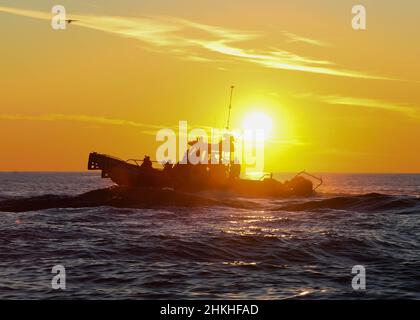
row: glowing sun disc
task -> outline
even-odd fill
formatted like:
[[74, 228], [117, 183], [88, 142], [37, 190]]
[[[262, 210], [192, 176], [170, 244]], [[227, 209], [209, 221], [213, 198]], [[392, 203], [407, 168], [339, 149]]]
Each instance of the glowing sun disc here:
[[272, 121], [272, 119], [266, 114], [262, 112], [254, 112], [245, 116], [245, 117], [242, 124], [243, 125], [243, 129], [250, 130], [260, 130], [262, 129], [267, 134], [272, 131], [273, 126]]

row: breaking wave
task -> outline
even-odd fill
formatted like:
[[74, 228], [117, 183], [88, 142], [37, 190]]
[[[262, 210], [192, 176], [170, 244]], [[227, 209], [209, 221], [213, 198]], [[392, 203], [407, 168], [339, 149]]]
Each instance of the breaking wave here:
[[420, 211], [420, 198], [415, 196], [391, 195], [372, 193], [361, 195], [339, 196], [327, 198], [305, 198], [284, 200], [268, 199], [248, 199], [240, 198], [227, 194], [214, 194], [210, 193], [200, 194], [183, 193], [168, 189], [132, 189], [120, 187], [111, 187], [90, 191], [76, 196], [58, 195], [46, 195], [23, 198], [0, 198], [0, 211], [7, 212], [18, 212], [33, 211], [57, 208], [82, 208], [108, 206], [119, 208], [135, 208], [139, 209], [173, 207], [198, 207], [221, 206], [246, 209], [268, 209], [272, 211], [288, 211], [292, 212], [301, 211], [314, 211], [337, 210], [363, 212], [384, 212], [391, 211], [395, 213], [408, 213]]
[[335, 210], [339, 210], [363, 212], [384, 212], [391, 211], [395, 213], [399, 213], [420, 212], [420, 197], [398, 195], [400, 196], [374, 193], [368, 193], [370, 194], [334, 197], [326, 199], [306, 201], [297, 203], [295, 202], [287, 203], [275, 208], [276, 210], [297, 211], [315, 211], [332, 209]]
[[172, 206], [187, 207], [218, 206], [222, 206], [242, 208], [254, 208], [256, 204], [245, 200], [226, 197], [219, 198], [195, 194], [184, 193], [175, 191], [168, 189], [152, 189], [148, 188], [134, 189], [119, 187], [111, 187], [87, 192], [77, 196], [55, 195], [46, 195], [24, 198], [0, 200], [0, 211], [9, 212], [20, 212], [42, 210], [56, 208], [81, 208], [107, 206], [119, 208], [155, 208]]

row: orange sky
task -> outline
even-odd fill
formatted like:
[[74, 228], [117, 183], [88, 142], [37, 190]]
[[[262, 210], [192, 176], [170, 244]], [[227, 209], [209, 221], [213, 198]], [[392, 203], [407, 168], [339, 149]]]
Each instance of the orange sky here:
[[78, 1], [59, 1], [66, 7], [68, 16], [80, 20], [64, 30], [53, 30], [50, 25], [52, 1], [38, 1], [34, 3], [15, 1], [0, 1], [0, 98], [0, 171], [28, 171], [85, 170], [88, 152], [95, 151], [111, 154], [124, 158], [142, 157], [146, 153], [154, 156], [157, 145], [155, 134], [159, 127], [173, 127], [182, 119], [195, 126], [223, 127], [226, 121], [229, 86], [234, 83], [236, 87], [232, 117], [233, 126], [239, 126], [247, 114], [258, 111], [270, 115], [273, 123], [273, 138], [266, 143], [265, 170], [272, 171], [355, 172], [420, 172], [420, 152], [417, 145], [420, 137], [420, 30], [419, 25], [420, 5], [408, 0], [400, 1], [396, 13], [394, 1], [363, 1], [367, 10], [367, 31], [356, 31], [351, 28], [351, 9], [355, 2], [350, 0], [294, 1], [177, 1], [159, 0], [142, 3], [135, 1]]

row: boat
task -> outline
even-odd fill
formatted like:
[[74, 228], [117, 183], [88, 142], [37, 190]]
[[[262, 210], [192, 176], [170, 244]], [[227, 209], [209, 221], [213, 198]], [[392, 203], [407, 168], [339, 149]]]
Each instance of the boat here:
[[[93, 152], [89, 154], [88, 170], [101, 170], [101, 178], [108, 178], [120, 186], [132, 188], [169, 188], [179, 191], [191, 192], [210, 191], [221, 191], [247, 197], [272, 197], [276, 198], [297, 197], [306, 197], [313, 196], [322, 183], [322, 179], [303, 171], [294, 176], [291, 180], [282, 182], [274, 179], [272, 174], [264, 174], [258, 179], [248, 179], [240, 177], [240, 165], [232, 163], [228, 164], [184, 164], [178, 163], [174, 165], [167, 163], [160, 168], [156, 168], [148, 155], [143, 159], [130, 159], [126, 161], [109, 155]], [[314, 186], [314, 180], [319, 182]]]
[[[295, 175], [291, 180], [282, 182], [273, 178], [273, 174], [263, 174], [257, 179], [247, 179], [241, 177], [241, 165], [234, 161], [234, 136], [229, 133], [223, 137], [229, 141], [221, 139], [219, 143], [213, 146], [209, 144], [204, 148], [206, 161], [195, 164], [190, 163], [189, 159], [191, 150], [198, 144], [203, 142], [198, 138], [187, 143], [190, 147], [185, 153], [184, 157], [185, 161], [180, 161], [174, 165], [168, 162], [162, 163], [160, 168], [153, 167], [157, 161], [151, 161], [149, 156], [145, 156], [143, 160], [135, 159], [123, 160], [112, 156], [95, 152], [90, 153], [88, 163], [88, 170], [101, 170], [101, 178], [109, 178], [119, 186], [134, 188], [169, 188], [179, 191], [193, 192], [210, 191], [221, 191], [242, 196], [283, 198], [288, 197], [308, 197], [314, 195], [316, 191], [323, 183], [322, 179], [303, 171]], [[226, 131], [229, 132], [233, 90], [235, 86], [231, 86], [228, 118], [227, 119]], [[201, 148], [197, 148], [194, 152], [199, 152], [195, 155], [200, 157]], [[229, 153], [227, 161], [220, 155]], [[223, 149], [229, 144], [228, 150]], [[215, 157], [213, 150], [217, 150]], [[312, 182], [316, 180], [317, 186]]]

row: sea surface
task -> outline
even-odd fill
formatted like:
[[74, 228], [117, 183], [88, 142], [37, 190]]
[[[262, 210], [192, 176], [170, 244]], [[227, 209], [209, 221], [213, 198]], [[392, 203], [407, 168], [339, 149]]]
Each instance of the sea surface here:
[[[281, 200], [271, 199], [235, 199], [235, 201], [189, 206], [188, 201], [183, 205], [158, 207], [150, 209], [116, 208], [102, 205], [86, 208], [65, 208], [23, 212], [0, 212], [0, 299], [312, 299], [420, 299], [420, 175], [321, 174], [325, 182], [315, 198]], [[0, 173], [0, 201], [48, 195], [76, 195], [92, 190], [109, 187], [113, 184], [94, 173], [11, 173]], [[55, 290], [50, 286], [54, 275], [51, 268], [56, 265], [64, 265], [66, 273], [66, 290]], [[364, 266], [366, 273], [366, 290], [354, 290], [352, 286], [352, 268], [356, 265]], [[279, 178], [290, 178], [291, 174], [280, 174]]]

